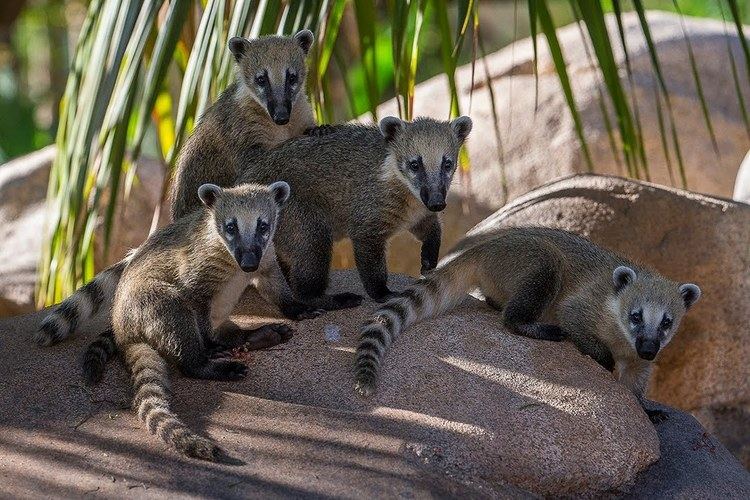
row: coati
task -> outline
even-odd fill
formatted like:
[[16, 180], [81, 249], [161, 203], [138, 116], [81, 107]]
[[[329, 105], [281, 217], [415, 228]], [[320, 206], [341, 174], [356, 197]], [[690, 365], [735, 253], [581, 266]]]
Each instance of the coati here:
[[502, 323], [515, 333], [533, 338], [558, 341], [570, 337], [581, 352], [589, 355], [609, 371], [614, 371], [619, 381], [631, 389], [653, 422], [663, 417], [659, 411], [645, 408], [645, 395], [651, 367], [650, 363], [674, 335], [684, 314], [701, 296], [700, 288], [692, 283], [678, 284], [644, 268], [637, 266], [584, 238], [562, 230], [536, 227], [519, 227], [493, 230], [464, 238], [440, 263], [434, 271], [375, 312], [372, 320], [363, 326], [355, 363], [355, 390], [365, 398], [374, 392], [379, 370], [387, 349], [403, 330], [418, 321], [441, 314], [462, 301], [468, 292], [478, 287], [489, 305], [502, 311]]
[[447, 192], [457, 166], [459, 149], [471, 131], [472, 120], [464, 116], [447, 122], [422, 117], [408, 123], [392, 116], [382, 119], [378, 126], [340, 125], [321, 137], [301, 137], [284, 143], [253, 160], [240, 162], [246, 167], [239, 177], [240, 182], [266, 183], [275, 178], [286, 180], [295, 193], [282, 214], [275, 240], [277, 256], [294, 294], [301, 301], [314, 307], [328, 310], [359, 305], [362, 297], [349, 293], [326, 295], [333, 242], [348, 236], [353, 242], [356, 265], [368, 296], [382, 302], [392, 295], [387, 286], [386, 245], [389, 238], [400, 229], [409, 229], [422, 243], [422, 271], [427, 272], [437, 264], [441, 235], [438, 213], [445, 208]]
[[317, 126], [305, 92], [306, 68], [305, 58], [314, 40], [313, 32], [303, 29], [292, 37], [280, 36], [267, 36], [252, 40], [236, 37], [229, 39], [229, 48], [236, 62], [238, 79], [225, 89], [218, 99], [202, 116], [194, 131], [180, 151], [170, 198], [172, 221], [179, 218], [201, 205], [194, 195], [200, 185], [209, 182], [224, 187], [233, 185], [238, 174], [238, 152], [269, 149], [290, 138], [300, 136]]
[[[175, 362], [183, 374], [189, 377], [216, 380], [238, 380], [246, 376], [246, 366], [241, 361], [209, 358], [209, 350], [216, 328], [225, 328], [227, 318], [247, 286], [261, 274], [275, 272], [276, 268], [272, 242], [279, 218], [279, 211], [291, 192], [287, 183], [280, 181], [264, 186], [247, 184], [225, 189], [212, 184], [202, 184], [198, 192], [204, 207], [159, 230], [140, 246], [123, 272], [115, 294], [112, 312], [112, 329], [117, 348], [122, 352], [134, 384], [133, 406], [148, 429], [178, 451], [188, 456], [213, 461], [220, 460], [224, 455], [219, 446], [190, 430], [170, 409], [167, 360]], [[283, 325], [265, 327], [288, 337], [290, 329]], [[230, 323], [238, 337], [253, 333]]]
[[[292, 37], [270, 36], [252, 40], [236, 37], [230, 40], [229, 47], [237, 63], [238, 78], [206, 112], [180, 152], [171, 195], [171, 212], [173, 220], [200, 206], [195, 194], [199, 186], [208, 182], [225, 186], [232, 186], [237, 175], [235, 152], [241, 148], [245, 152], [270, 148], [289, 138], [318, 131], [305, 91], [306, 66], [305, 58], [314, 40], [313, 32], [303, 29]], [[53, 309], [43, 322], [34, 339], [41, 345], [54, 344], [72, 334], [78, 326], [101, 310], [110, 311], [112, 298], [121, 274], [129, 262], [129, 256], [98, 274], [95, 278]], [[302, 319], [312, 317], [319, 313], [295, 300], [277, 304], [285, 316], [294, 319]]]

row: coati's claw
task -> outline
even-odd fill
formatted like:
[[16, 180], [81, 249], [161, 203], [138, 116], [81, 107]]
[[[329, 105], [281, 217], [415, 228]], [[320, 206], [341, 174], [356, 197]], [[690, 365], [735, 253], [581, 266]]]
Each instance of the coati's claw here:
[[667, 420], [669, 418], [669, 414], [663, 410], [653, 409], [644, 409], [651, 422], [655, 425]]

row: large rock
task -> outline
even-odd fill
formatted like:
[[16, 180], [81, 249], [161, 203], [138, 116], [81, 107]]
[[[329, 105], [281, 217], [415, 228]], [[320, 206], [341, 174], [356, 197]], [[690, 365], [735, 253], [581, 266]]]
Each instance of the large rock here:
[[[443, 244], [446, 250], [471, 227], [511, 200], [542, 184], [564, 176], [588, 171], [544, 36], [539, 36], [538, 108], [535, 113], [535, 84], [531, 38], [524, 39], [487, 57], [491, 85], [494, 93], [502, 142], [502, 155], [497, 144], [489, 92], [482, 61], [477, 62], [473, 89], [471, 83], [471, 64], [458, 68], [456, 75], [462, 112], [469, 114], [475, 122], [468, 144], [471, 166], [470, 178], [461, 179], [444, 213], [445, 230]], [[647, 16], [672, 103], [689, 190], [731, 198], [738, 167], [750, 145], [738, 105], [726, 46], [728, 41], [735, 59], [746, 102], [750, 102], [750, 95], [739, 38], [731, 26], [726, 36], [721, 22], [684, 16], [684, 23], [692, 44], [707, 103], [719, 146], [720, 158], [716, 158], [704, 121], [692, 74], [679, 16], [661, 12], [648, 12]], [[557, 31], [565, 57], [596, 173], [624, 175], [612, 153], [600, 110], [599, 87], [607, 95], [597, 71], [588, 62], [578, 27], [571, 25]], [[622, 16], [628, 46], [651, 180], [662, 185], [680, 186], [674, 151], [670, 155], [675, 168], [674, 182], [666, 168], [654, 99], [654, 82], [648, 50], [636, 15], [631, 13]], [[417, 85], [414, 102], [415, 116], [424, 115], [447, 118], [450, 104], [447, 81], [443, 74]], [[416, 275], [419, 270], [419, 251], [410, 235], [402, 235], [392, 242], [389, 264], [394, 271]], [[624, 58], [614, 17], [607, 15], [607, 22], [623, 84], [628, 89]], [[336, 253], [337, 265], [351, 265], [354, 260], [346, 247]], [[392, 100], [379, 107], [379, 117], [397, 113], [396, 101]], [[506, 179], [507, 197], [503, 189], [503, 175]]]
[[[41, 317], [41, 313], [0, 322], [5, 361], [0, 365], [0, 471], [4, 496], [59, 495], [78, 496], [89, 490], [105, 496], [120, 496], [137, 487], [139, 496], [196, 495], [243, 497], [263, 495], [360, 497], [431, 496], [469, 497], [579, 494], [628, 489], [637, 475], [660, 457], [658, 435], [632, 395], [608, 373], [569, 344], [542, 342], [511, 335], [500, 327], [496, 313], [468, 296], [467, 303], [453, 314], [415, 326], [392, 347], [378, 395], [368, 402], [354, 396], [351, 371], [359, 326], [372, 311], [374, 303], [299, 323], [296, 336], [287, 344], [250, 355], [250, 377], [240, 384], [193, 381], [174, 375], [177, 410], [190, 424], [217, 439], [232, 455], [247, 462], [244, 466], [204, 464], [178, 457], [143, 429], [128, 407], [129, 385], [120, 362], [113, 362], [102, 385], [90, 390], [83, 387], [76, 367], [85, 335], [51, 348], [32, 347], [30, 334]], [[333, 289], [363, 292], [355, 271], [334, 273]], [[252, 296], [241, 310], [254, 312]], [[408, 281], [394, 276], [396, 289]]]
[[570, 230], [655, 269], [673, 279], [698, 283], [703, 292], [701, 300], [686, 317], [678, 334], [659, 357], [650, 392], [653, 399], [690, 411], [722, 439], [727, 446], [750, 466], [750, 362], [750, 302], [748, 298], [750, 281], [750, 205], [645, 183], [607, 176], [581, 175], [550, 183], [519, 198], [473, 229], [472, 233], [497, 226], [539, 225]]
[[661, 406], [662, 410], [668, 412], [669, 418], [656, 427], [661, 445], [661, 459], [647, 470], [638, 475], [635, 485], [626, 492], [620, 492], [622, 497], [635, 499], [652, 498], [680, 498], [687, 499], [710, 498], [741, 499], [750, 498], [750, 475], [735, 458], [715, 437], [710, 434], [690, 415]]
[[[46, 198], [50, 168], [55, 156], [56, 147], [51, 146], [9, 162], [0, 167], [0, 255], [0, 317], [11, 316], [35, 310], [34, 294], [37, 281], [37, 267], [40, 262], [47, 211]], [[116, 213], [116, 225], [109, 254], [106, 258], [101, 251], [96, 258], [100, 268], [117, 261], [131, 248], [138, 247], [148, 234], [153, 211], [160, 197], [163, 168], [155, 161], [145, 160], [139, 163], [138, 175], [127, 204], [120, 202], [121, 209]]]

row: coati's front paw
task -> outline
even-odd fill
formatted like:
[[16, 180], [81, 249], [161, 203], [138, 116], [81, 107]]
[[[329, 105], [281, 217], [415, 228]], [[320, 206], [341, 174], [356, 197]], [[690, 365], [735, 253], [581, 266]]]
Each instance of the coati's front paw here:
[[297, 321], [308, 319], [312, 319], [321, 315], [326, 311], [300, 302], [295, 302], [281, 307], [281, 311], [284, 316], [290, 319]]
[[515, 332], [516, 333], [526, 337], [539, 340], [554, 341], [561, 341], [566, 339], [569, 335], [557, 325], [534, 323], [523, 324], [512, 327]]
[[213, 341], [206, 344], [206, 351], [209, 359], [220, 359], [224, 358], [231, 357], [231, 353], [232, 347], [225, 344]]
[[288, 325], [283, 323], [269, 325], [266, 327], [278, 337], [279, 341], [278, 343], [285, 343], [292, 338], [294, 333], [294, 329]]
[[212, 375], [214, 380], [229, 381], [236, 381], [244, 379], [247, 375], [248, 371], [248, 367], [243, 362], [239, 361], [224, 359], [219, 359], [210, 361]]
[[662, 410], [656, 409], [644, 409], [644, 410], [651, 422], [655, 425], [664, 421], [668, 419], [669, 417], [668, 413]]
[[243, 339], [243, 343], [236, 349], [231, 352], [234, 354], [241, 355], [246, 352], [265, 349], [271, 347], [287, 342], [293, 337], [294, 329], [283, 323], [267, 325], [253, 330], [246, 330]]
[[560, 342], [566, 339], [570, 336], [557, 325], [543, 324], [538, 325], [539, 334], [539, 338], [543, 340], [554, 341]]
[[360, 295], [348, 292], [343, 293], [335, 294], [331, 296], [335, 309], [342, 309], [358, 307], [362, 303], [363, 297]]

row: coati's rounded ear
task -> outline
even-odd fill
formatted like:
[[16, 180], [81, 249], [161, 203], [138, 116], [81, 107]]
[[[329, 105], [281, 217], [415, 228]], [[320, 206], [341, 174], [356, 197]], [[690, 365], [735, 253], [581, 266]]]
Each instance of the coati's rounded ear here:
[[386, 142], [390, 142], [394, 140], [397, 136], [404, 128], [404, 122], [400, 119], [396, 117], [390, 116], [382, 119], [379, 123], [379, 127], [382, 134], [386, 141]]
[[305, 29], [300, 31], [294, 35], [294, 39], [306, 55], [309, 51], [314, 41], [314, 36], [313, 32], [307, 29]]
[[619, 266], [614, 270], [613, 275], [613, 281], [616, 291], [619, 291], [627, 285], [632, 282], [636, 280], [636, 274], [634, 270], [629, 267], [625, 266]]
[[459, 141], [464, 142], [468, 136], [472, 129], [473, 123], [470, 117], [466, 116], [462, 116], [453, 120], [450, 124], [453, 131]]
[[283, 181], [278, 181], [269, 185], [269, 190], [270, 190], [275, 202], [280, 206], [284, 204], [288, 199], [290, 195], [290, 187], [288, 183]]
[[229, 49], [233, 55], [236, 61], [240, 61], [240, 60], [245, 53], [250, 43], [248, 40], [242, 37], [234, 37], [229, 40], [228, 45]]
[[213, 207], [216, 201], [221, 194], [222, 190], [220, 187], [214, 184], [207, 183], [200, 186], [198, 190], [198, 195], [201, 201], [205, 206], [210, 208]]
[[701, 292], [700, 288], [696, 285], [691, 283], [688, 283], [680, 285], [679, 290], [684, 302], [686, 309], [690, 308], [694, 303], [698, 301], [701, 296]]

